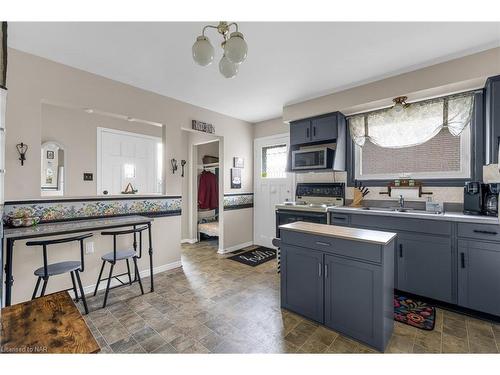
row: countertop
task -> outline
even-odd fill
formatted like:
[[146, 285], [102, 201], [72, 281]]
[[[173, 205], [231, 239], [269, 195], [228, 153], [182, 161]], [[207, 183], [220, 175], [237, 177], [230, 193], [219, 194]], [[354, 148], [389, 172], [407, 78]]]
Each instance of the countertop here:
[[136, 215], [131, 216], [111, 217], [105, 218], [76, 220], [61, 222], [47, 223], [29, 227], [4, 228], [3, 238], [10, 238], [20, 239], [24, 238], [32, 238], [42, 236], [58, 235], [58, 234], [82, 232], [108, 228], [113, 228], [136, 225], [145, 224], [153, 221], [153, 219], [144, 216]]
[[374, 230], [361, 229], [339, 226], [323, 224], [319, 224], [300, 221], [279, 226], [280, 230], [288, 230], [305, 233], [331, 237], [348, 240], [372, 243], [373, 244], [386, 245], [396, 237], [396, 233]]
[[329, 212], [370, 215], [381, 216], [389, 216], [405, 218], [414, 218], [432, 220], [442, 220], [446, 221], [470, 223], [487, 224], [493, 224], [500, 225], [499, 217], [473, 215], [466, 215], [460, 212], [447, 212], [440, 214], [430, 214], [418, 212], [408, 212], [386, 211], [379, 211], [374, 206], [372, 210], [363, 210], [358, 208], [345, 206], [341, 207], [337, 207], [329, 208]]

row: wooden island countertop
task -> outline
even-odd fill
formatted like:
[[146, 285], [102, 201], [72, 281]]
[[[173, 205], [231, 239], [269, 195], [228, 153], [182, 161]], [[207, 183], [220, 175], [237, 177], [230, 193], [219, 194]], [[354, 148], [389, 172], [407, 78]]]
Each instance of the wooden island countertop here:
[[348, 240], [372, 243], [373, 244], [386, 245], [396, 237], [396, 233], [374, 230], [362, 229], [331, 225], [305, 222], [300, 221], [282, 225], [279, 228], [303, 233], [314, 234]]

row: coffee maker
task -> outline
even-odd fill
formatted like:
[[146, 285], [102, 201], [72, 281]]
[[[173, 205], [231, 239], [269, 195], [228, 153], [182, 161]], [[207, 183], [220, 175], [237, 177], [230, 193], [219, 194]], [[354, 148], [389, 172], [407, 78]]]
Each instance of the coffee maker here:
[[483, 212], [483, 194], [484, 186], [481, 182], [473, 181], [465, 183], [464, 192], [464, 214], [473, 215], [481, 215]]
[[500, 191], [500, 183], [492, 183], [483, 185], [483, 205], [482, 214], [489, 216], [498, 216], [498, 198]]

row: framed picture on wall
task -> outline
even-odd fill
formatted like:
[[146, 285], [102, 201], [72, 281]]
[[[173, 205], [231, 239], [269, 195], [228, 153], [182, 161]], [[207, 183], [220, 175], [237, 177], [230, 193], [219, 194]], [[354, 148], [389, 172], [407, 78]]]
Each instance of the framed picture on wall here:
[[241, 187], [241, 169], [237, 168], [231, 168], [231, 188], [234, 189], [240, 189]]
[[234, 157], [233, 160], [233, 164], [234, 168], [244, 168], [244, 159], [241, 157]]

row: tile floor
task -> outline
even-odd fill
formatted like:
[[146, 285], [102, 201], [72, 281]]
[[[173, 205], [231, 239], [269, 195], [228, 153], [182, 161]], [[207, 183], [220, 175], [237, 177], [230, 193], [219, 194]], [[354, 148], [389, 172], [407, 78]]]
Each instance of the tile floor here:
[[[155, 292], [140, 296], [138, 285], [116, 289], [110, 292], [107, 309], [101, 309], [103, 293], [87, 299], [91, 311], [86, 320], [102, 348], [102, 353], [336, 353], [374, 353], [374, 350], [295, 314], [279, 309], [279, 277], [276, 273], [275, 262], [271, 261], [254, 268], [225, 258], [216, 254], [216, 248], [207, 243], [183, 245], [182, 254], [183, 268], [155, 275]], [[396, 322], [393, 336], [387, 348], [387, 353], [497, 353], [500, 346], [500, 326], [438, 309], [436, 326], [433, 331], [424, 331]]]

